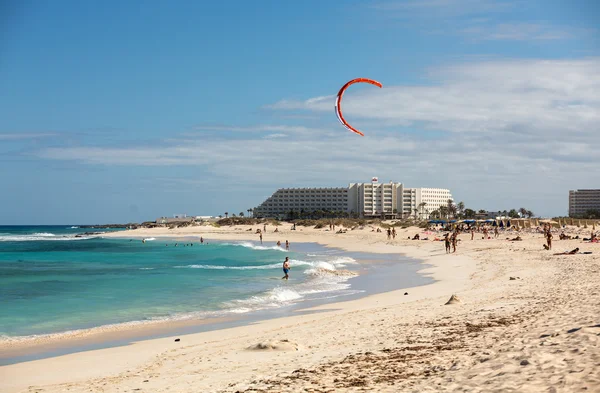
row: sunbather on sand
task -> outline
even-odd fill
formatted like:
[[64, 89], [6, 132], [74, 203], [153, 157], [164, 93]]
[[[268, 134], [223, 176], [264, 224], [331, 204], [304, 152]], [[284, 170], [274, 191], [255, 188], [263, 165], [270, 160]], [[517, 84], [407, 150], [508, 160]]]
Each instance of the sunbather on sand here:
[[579, 252], [579, 248], [576, 248], [570, 251], [561, 253], [556, 253], [552, 255], [573, 255], [578, 253]]

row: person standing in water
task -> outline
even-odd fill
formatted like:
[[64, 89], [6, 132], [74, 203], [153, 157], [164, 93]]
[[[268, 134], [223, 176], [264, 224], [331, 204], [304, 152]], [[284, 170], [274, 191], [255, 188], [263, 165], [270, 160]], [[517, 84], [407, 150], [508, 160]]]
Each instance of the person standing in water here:
[[288, 271], [291, 269], [289, 263], [289, 257], [286, 257], [284, 262], [283, 263], [283, 271], [285, 275], [281, 278], [288, 280], [289, 278]]

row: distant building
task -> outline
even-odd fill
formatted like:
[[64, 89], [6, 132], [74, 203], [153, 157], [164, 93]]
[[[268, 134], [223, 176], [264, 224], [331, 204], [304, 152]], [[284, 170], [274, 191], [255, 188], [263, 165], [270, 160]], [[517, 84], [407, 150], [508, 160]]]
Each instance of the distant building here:
[[218, 217], [210, 216], [196, 216], [193, 218], [197, 221], [205, 221], [216, 220], [217, 218]]
[[403, 184], [395, 182], [379, 183], [375, 176], [370, 183], [351, 183], [348, 187], [328, 188], [283, 188], [278, 190], [257, 207], [254, 210], [254, 217], [277, 218], [286, 218], [291, 211], [298, 213], [304, 212], [309, 213], [321, 210], [337, 213], [355, 214], [361, 217], [375, 217], [396, 218], [414, 216], [428, 218], [430, 212], [446, 205], [448, 200], [453, 198], [448, 189], [426, 188], [405, 188]]
[[271, 218], [284, 218], [290, 211], [303, 212], [311, 212], [319, 210], [339, 211], [348, 212], [348, 188], [284, 188], [278, 190], [269, 197], [260, 205], [253, 210], [254, 217]]
[[584, 214], [591, 210], [600, 211], [600, 189], [583, 189], [579, 190], [569, 190], [569, 217], [576, 217]]
[[156, 219], [156, 224], [163, 224], [182, 223], [193, 222], [195, 218], [191, 217], [186, 217], [188, 216], [184, 217], [172, 217], [174, 218], [168, 217], [161, 217]]

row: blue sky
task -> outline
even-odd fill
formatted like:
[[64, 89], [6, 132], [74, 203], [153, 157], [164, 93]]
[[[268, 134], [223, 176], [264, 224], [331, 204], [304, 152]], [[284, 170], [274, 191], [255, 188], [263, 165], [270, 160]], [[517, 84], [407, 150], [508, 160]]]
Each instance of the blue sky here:
[[[445, 187], [469, 207], [494, 210], [525, 207], [541, 215], [566, 215], [569, 189], [600, 187], [600, 3], [593, 1], [484, 1], [466, 0], [294, 2], [279, 1], [167, 2], [85, 2], [64, 0], [59, 2], [7, 1], [0, 6], [0, 224], [104, 223], [152, 220], [162, 215], [236, 213], [255, 206], [280, 186], [343, 186], [350, 182], [369, 181], [372, 176], [405, 183], [408, 187]], [[361, 138], [340, 127], [333, 112], [334, 95], [347, 79], [367, 76], [383, 83], [384, 89], [354, 85], [344, 97], [345, 118], [366, 134]]]

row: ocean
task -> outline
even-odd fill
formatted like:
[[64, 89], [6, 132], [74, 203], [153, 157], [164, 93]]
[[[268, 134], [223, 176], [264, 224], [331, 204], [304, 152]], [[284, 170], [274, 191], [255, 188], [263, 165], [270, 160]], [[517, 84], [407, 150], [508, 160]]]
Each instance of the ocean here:
[[[260, 245], [255, 242], [209, 242], [202, 245], [198, 240], [145, 239], [120, 239], [81, 235], [84, 231], [100, 231], [66, 225], [60, 226], [0, 227], [0, 337], [0, 341], [14, 341], [42, 335], [55, 335], [109, 325], [130, 325], [169, 320], [184, 320], [247, 314], [260, 310], [279, 309], [304, 302], [328, 299], [343, 299], [363, 291], [351, 286], [351, 276], [340, 276], [327, 272], [342, 269], [359, 270], [357, 260], [347, 254], [315, 245], [295, 248], [293, 243], [290, 252], [273, 244]], [[291, 257], [290, 281], [281, 280], [284, 256]]]

